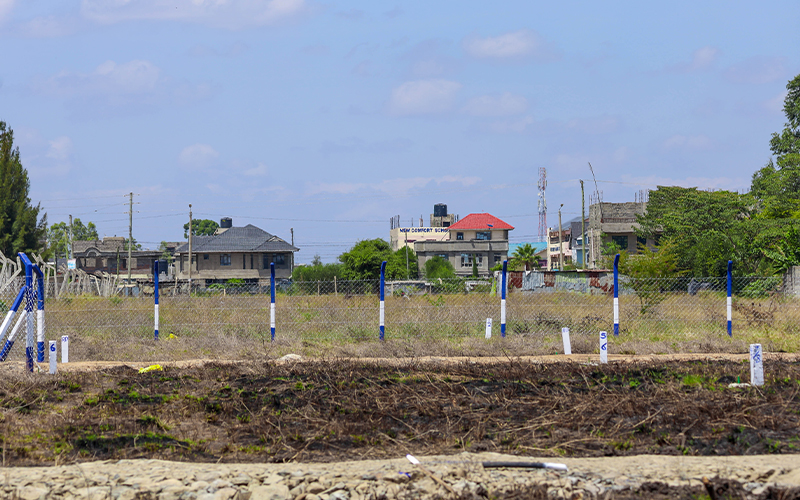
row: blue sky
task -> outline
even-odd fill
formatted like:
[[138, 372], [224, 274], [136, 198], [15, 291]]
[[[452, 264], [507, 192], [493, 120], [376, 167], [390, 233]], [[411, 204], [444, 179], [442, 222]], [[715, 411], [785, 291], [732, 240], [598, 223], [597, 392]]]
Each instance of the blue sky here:
[[538, 233], [537, 184], [539, 166], [547, 168], [548, 225], [555, 226], [560, 203], [565, 221], [581, 213], [579, 178], [587, 181], [586, 200], [594, 189], [587, 162], [592, 162], [604, 201], [633, 201], [635, 192], [661, 184], [747, 191], [752, 173], [769, 160], [769, 135], [783, 127], [782, 105], [787, 81], [800, 72], [800, 4], [796, 0], [766, 2], [539, 2], [315, 2], [311, 0], [0, 0], [0, 118], [12, 128], [31, 181], [31, 200], [42, 203], [51, 224], [72, 215], [97, 224], [101, 236], [127, 235], [127, 193], [134, 192], [134, 238], [153, 249], [163, 240], [180, 240], [191, 202], [196, 218], [232, 217], [236, 226], [252, 223], [289, 241], [292, 227], [301, 263], [318, 254], [329, 263], [359, 239], [388, 237], [390, 217], [399, 214], [403, 225], [429, 216], [435, 203], [446, 203], [453, 213], [490, 212], [515, 226], [511, 242], [533, 241]]

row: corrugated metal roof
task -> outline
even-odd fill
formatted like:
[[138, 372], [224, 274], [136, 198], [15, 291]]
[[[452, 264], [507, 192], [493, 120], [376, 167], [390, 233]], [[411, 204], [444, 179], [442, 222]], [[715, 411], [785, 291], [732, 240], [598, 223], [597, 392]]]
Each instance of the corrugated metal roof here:
[[469, 230], [504, 229], [513, 230], [514, 227], [494, 216], [488, 213], [477, 213], [468, 215], [449, 227], [450, 230]]
[[[243, 252], [295, 252], [300, 250], [279, 238], [255, 226], [249, 224], [243, 227], [232, 227], [219, 234], [208, 236], [192, 236], [192, 253]], [[176, 249], [176, 253], [183, 253], [188, 252], [188, 242]]]

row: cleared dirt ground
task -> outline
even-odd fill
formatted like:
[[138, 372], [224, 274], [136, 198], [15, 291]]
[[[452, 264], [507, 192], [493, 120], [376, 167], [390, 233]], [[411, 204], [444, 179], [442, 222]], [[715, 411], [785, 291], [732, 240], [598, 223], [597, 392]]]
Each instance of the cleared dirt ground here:
[[148, 458], [198, 462], [327, 462], [347, 460], [395, 458], [406, 454], [427, 455], [488, 451], [519, 455], [563, 457], [593, 457], [635, 455], [737, 455], [799, 453], [800, 366], [795, 355], [769, 355], [766, 359], [766, 383], [762, 388], [728, 389], [728, 383], [749, 380], [749, 365], [743, 355], [721, 355], [681, 357], [613, 358], [608, 365], [597, 365], [587, 355], [570, 358], [481, 359], [323, 360], [292, 363], [186, 362], [164, 365], [164, 370], [139, 374], [139, 365], [105, 364], [62, 365], [59, 375], [24, 375], [20, 365], [7, 365], [0, 383], [3, 465], [54, 465], [107, 459]]

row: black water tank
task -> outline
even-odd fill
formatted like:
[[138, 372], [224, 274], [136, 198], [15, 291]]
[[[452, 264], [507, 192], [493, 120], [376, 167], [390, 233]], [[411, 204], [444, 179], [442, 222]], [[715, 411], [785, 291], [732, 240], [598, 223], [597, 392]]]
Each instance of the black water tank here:
[[221, 218], [220, 225], [221, 228], [231, 228], [232, 226], [232, 219], [229, 217], [223, 217], [225, 218]]
[[434, 205], [434, 216], [437, 217], [445, 217], [448, 215], [447, 212], [447, 206], [448, 205], [439, 203]]

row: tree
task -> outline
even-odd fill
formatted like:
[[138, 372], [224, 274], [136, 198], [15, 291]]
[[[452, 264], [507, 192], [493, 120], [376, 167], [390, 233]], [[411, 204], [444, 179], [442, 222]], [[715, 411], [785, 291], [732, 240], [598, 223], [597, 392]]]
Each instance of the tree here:
[[13, 256], [20, 252], [30, 253], [42, 251], [46, 238], [47, 223], [45, 214], [39, 220], [40, 204], [32, 206], [29, 196], [30, 184], [26, 169], [22, 166], [18, 147], [14, 147], [13, 140], [13, 131], [7, 127], [5, 122], [0, 121], [0, 249], [6, 256]]
[[[206, 219], [192, 219], [192, 235], [196, 236], [213, 235], [219, 227], [218, 223], [212, 220]], [[185, 223], [183, 227], [184, 231], [184, 238], [188, 240], [189, 223]]]
[[477, 279], [479, 275], [477, 263], [477, 259], [475, 254], [473, 254], [472, 257], [472, 277]]
[[[143, 249], [142, 245], [137, 242], [135, 238], [132, 239], [133, 243], [131, 249], [131, 251], [139, 251]], [[123, 242], [123, 246], [122, 249], [127, 252], [128, 251], [129, 243], [129, 239], [125, 238]]]
[[310, 266], [299, 266], [294, 268], [292, 275], [292, 280], [300, 282], [333, 281], [335, 277], [342, 278], [342, 264], [337, 263], [323, 264], [316, 254]]
[[[51, 225], [47, 232], [47, 242], [49, 249], [53, 251], [59, 256], [67, 254], [69, 250], [70, 228], [69, 224], [64, 221]], [[72, 237], [73, 241], [87, 241], [99, 239], [97, 229], [94, 223], [90, 221], [85, 227], [79, 218], [74, 218], [72, 226]]]
[[412, 249], [405, 247], [398, 250], [390, 255], [388, 259], [385, 273], [387, 279], [396, 280], [416, 279], [419, 273], [418, 262], [418, 258]]
[[662, 240], [661, 246], [654, 250], [639, 243], [636, 255], [629, 255], [627, 251], [620, 252], [619, 272], [632, 280], [627, 284], [633, 288], [640, 302], [640, 313], [644, 315], [668, 297], [663, 291], [663, 283], [660, 279], [675, 276], [677, 268], [677, 257], [675, 245], [668, 240]]
[[770, 142], [770, 149], [775, 158], [770, 160], [766, 166], [754, 173], [751, 186], [751, 193], [761, 202], [763, 216], [770, 218], [784, 218], [789, 217], [800, 218], [800, 74], [787, 83], [787, 95], [784, 101], [784, 110], [787, 120], [782, 133], [773, 133]]
[[522, 269], [526, 271], [539, 268], [538, 260], [536, 256], [535, 248], [529, 243], [526, 243], [517, 247], [512, 255], [512, 266], [516, 269]]
[[369, 280], [378, 279], [380, 275], [380, 268], [382, 261], [388, 261], [392, 253], [389, 243], [382, 239], [358, 241], [353, 248], [339, 256], [339, 260], [342, 264], [342, 278], [350, 280]]
[[448, 260], [439, 256], [435, 256], [425, 262], [425, 276], [427, 280], [444, 279], [449, 279], [456, 278], [456, 274], [453, 266]]
[[162, 252], [162, 254], [160, 257], [161, 260], [166, 260], [171, 265], [174, 259], [173, 254], [169, 249], [169, 244], [165, 241], [161, 241], [158, 250]]

